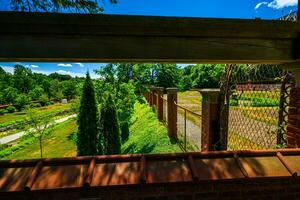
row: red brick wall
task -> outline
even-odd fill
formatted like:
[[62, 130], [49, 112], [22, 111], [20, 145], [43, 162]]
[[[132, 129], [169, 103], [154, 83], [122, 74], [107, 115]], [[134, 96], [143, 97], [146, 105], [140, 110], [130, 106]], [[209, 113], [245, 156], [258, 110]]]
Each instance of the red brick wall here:
[[288, 117], [287, 136], [287, 147], [290, 148], [300, 148], [300, 88], [295, 88], [294, 86], [291, 90], [289, 110]]

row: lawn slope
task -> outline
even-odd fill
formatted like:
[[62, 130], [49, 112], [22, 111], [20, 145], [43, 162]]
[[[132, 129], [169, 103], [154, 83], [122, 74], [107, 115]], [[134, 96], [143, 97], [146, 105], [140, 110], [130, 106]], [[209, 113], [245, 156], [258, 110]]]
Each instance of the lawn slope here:
[[155, 114], [149, 106], [146, 104], [135, 103], [135, 111], [131, 119], [130, 135], [128, 140], [122, 146], [122, 153], [126, 154], [145, 153], [165, 153], [182, 152], [176, 142], [171, 142], [167, 134], [167, 130], [165, 126], [158, 121]]
[[[72, 136], [77, 130], [76, 119], [70, 119], [70, 120], [54, 126], [50, 134], [45, 136], [43, 143], [43, 158], [59, 157], [63, 157], [76, 156], [76, 143], [72, 140]], [[1, 158], [5, 160], [12, 159], [23, 159], [40, 158], [39, 140], [34, 140], [34, 142], [21, 149], [14, 152], [8, 156]]]

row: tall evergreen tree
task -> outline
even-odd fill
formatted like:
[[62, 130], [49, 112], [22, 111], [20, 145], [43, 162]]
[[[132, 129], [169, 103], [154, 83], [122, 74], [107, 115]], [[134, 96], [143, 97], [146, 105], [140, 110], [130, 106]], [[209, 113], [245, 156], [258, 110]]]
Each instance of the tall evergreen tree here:
[[96, 155], [97, 153], [98, 144], [97, 129], [97, 110], [94, 89], [94, 87], [91, 79], [89, 73], [87, 73], [83, 88], [80, 105], [78, 119], [78, 124], [77, 147], [77, 152], [79, 156], [90, 155]]
[[119, 124], [117, 114], [116, 107], [111, 95], [109, 94], [101, 109], [101, 113], [100, 120], [101, 131], [103, 135], [103, 143], [104, 153], [107, 155], [120, 154], [121, 152], [120, 132], [119, 128]]

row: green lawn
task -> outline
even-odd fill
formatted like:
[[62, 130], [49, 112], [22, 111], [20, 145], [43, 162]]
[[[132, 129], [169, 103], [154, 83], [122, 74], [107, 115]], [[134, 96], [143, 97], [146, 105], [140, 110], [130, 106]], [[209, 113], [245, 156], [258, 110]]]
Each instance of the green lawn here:
[[[41, 107], [37, 108], [33, 108], [32, 111], [35, 115], [45, 116], [48, 115], [58, 113], [63, 111], [68, 110], [71, 108], [71, 104], [65, 104], [57, 103], [57, 104]], [[13, 124], [25, 120], [28, 116], [28, 111], [24, 110], [19, 112], [5, 114], [0, 116], [0, 127], [1, 127]]]
[[[72, 138], [72, 134], [76, 132], [77, 128], [76, 119], [71, 119], [55, 126], [54, 126], [50, 134], [46, 136], [43, 142], [43, 157], [49, 158], [54, 157], [59, 157], [76, 156], [76, 145]], [[29, 144], [23, 148], [16, 151], [10, 155], [2, 158], [3, 159], [23, 159], [40, 158], [39, 140], [35, 140], [30, 144]]]
[[148, 105], [144, 104], [136, 103], [135, 106], [135, 112], [131, 120], [130, 135], [128, 140], [122, 146], [122, 151], [124, 154], [147, 153], [159, 153], [182, 152], [180, 148], [176, 142], [171, 142], [167, 134], [167, 130], [165, 126], [158, 121], [156, 115]]
[[[122, 153], [126, 154], [135, 153], [157, 153], [178, 152], [182, 152], [177, 143], [169, 140], [165, 126], [158, 121], [155, 114], [147, 104], [135, 103], [135, 112], [131, 120], [130, 135], [128, 140], [122, 146]], [[77, 129], [76, 119], [70, 119], [70, 120], [54, 126], [49, 134], [45, 136], [43, 143], [43, 157], [47, 158], [56, 157], [76, 156], [76, 145], [72, 138]], [[33, 140], [33, 138], [25, 139], [15, 143], [16, 146], [21, 143], [21, 147], [17, 148], [10, 155], [0, 158], [5, 160], [10, 159], [26, 159], [39, 158], [40, 154], [39, 144], [38, 140]]]

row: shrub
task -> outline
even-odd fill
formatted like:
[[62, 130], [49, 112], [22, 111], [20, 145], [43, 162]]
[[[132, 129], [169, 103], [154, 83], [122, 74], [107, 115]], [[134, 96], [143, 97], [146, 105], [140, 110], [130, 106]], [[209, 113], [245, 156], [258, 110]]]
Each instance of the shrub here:
[[48, 103], [49, 103], [47, 95], [42, 95], [39, 99], [39, 101], [42, 106], [49, 105]]
[[279, 106], [279, 100], [275, 99], [267, 98], [252, 98], [252, 101], [251, 106], [256, 107], [274, 107]]
[[34, 107], [41, 107], [41, 104], [39, 103], [32, 103], [31, 106]]
[[14, 113], [16, 110], [17, 109], [13, 106], [10, 106], [6, 108], [7, 112], [10, 113]]
[[0, 115], [5, 115], [3, 114], [7, 113], [7, 110], [5, 109], [0, 109]]
[[109, 93], [109, 95], [101, 109], [100, 120], [100, 126], [101, 132], [103, 135], [103, 141], [104, 153], [107, 155], [121, 154], [121, 147], [120, 134], [118, 118], [115, 104], [113, 100], [111, 95]]
[[25, 106], [30, 104], [30, 98], [27, 96], [23, 94], [22, 94], [18, 96], [16, 100], [16, 106], [17, 110], [21, 111]]
[[234, 99], [230, 99], [229, 105], [232, 106], [238, 106], [238, 100]]

